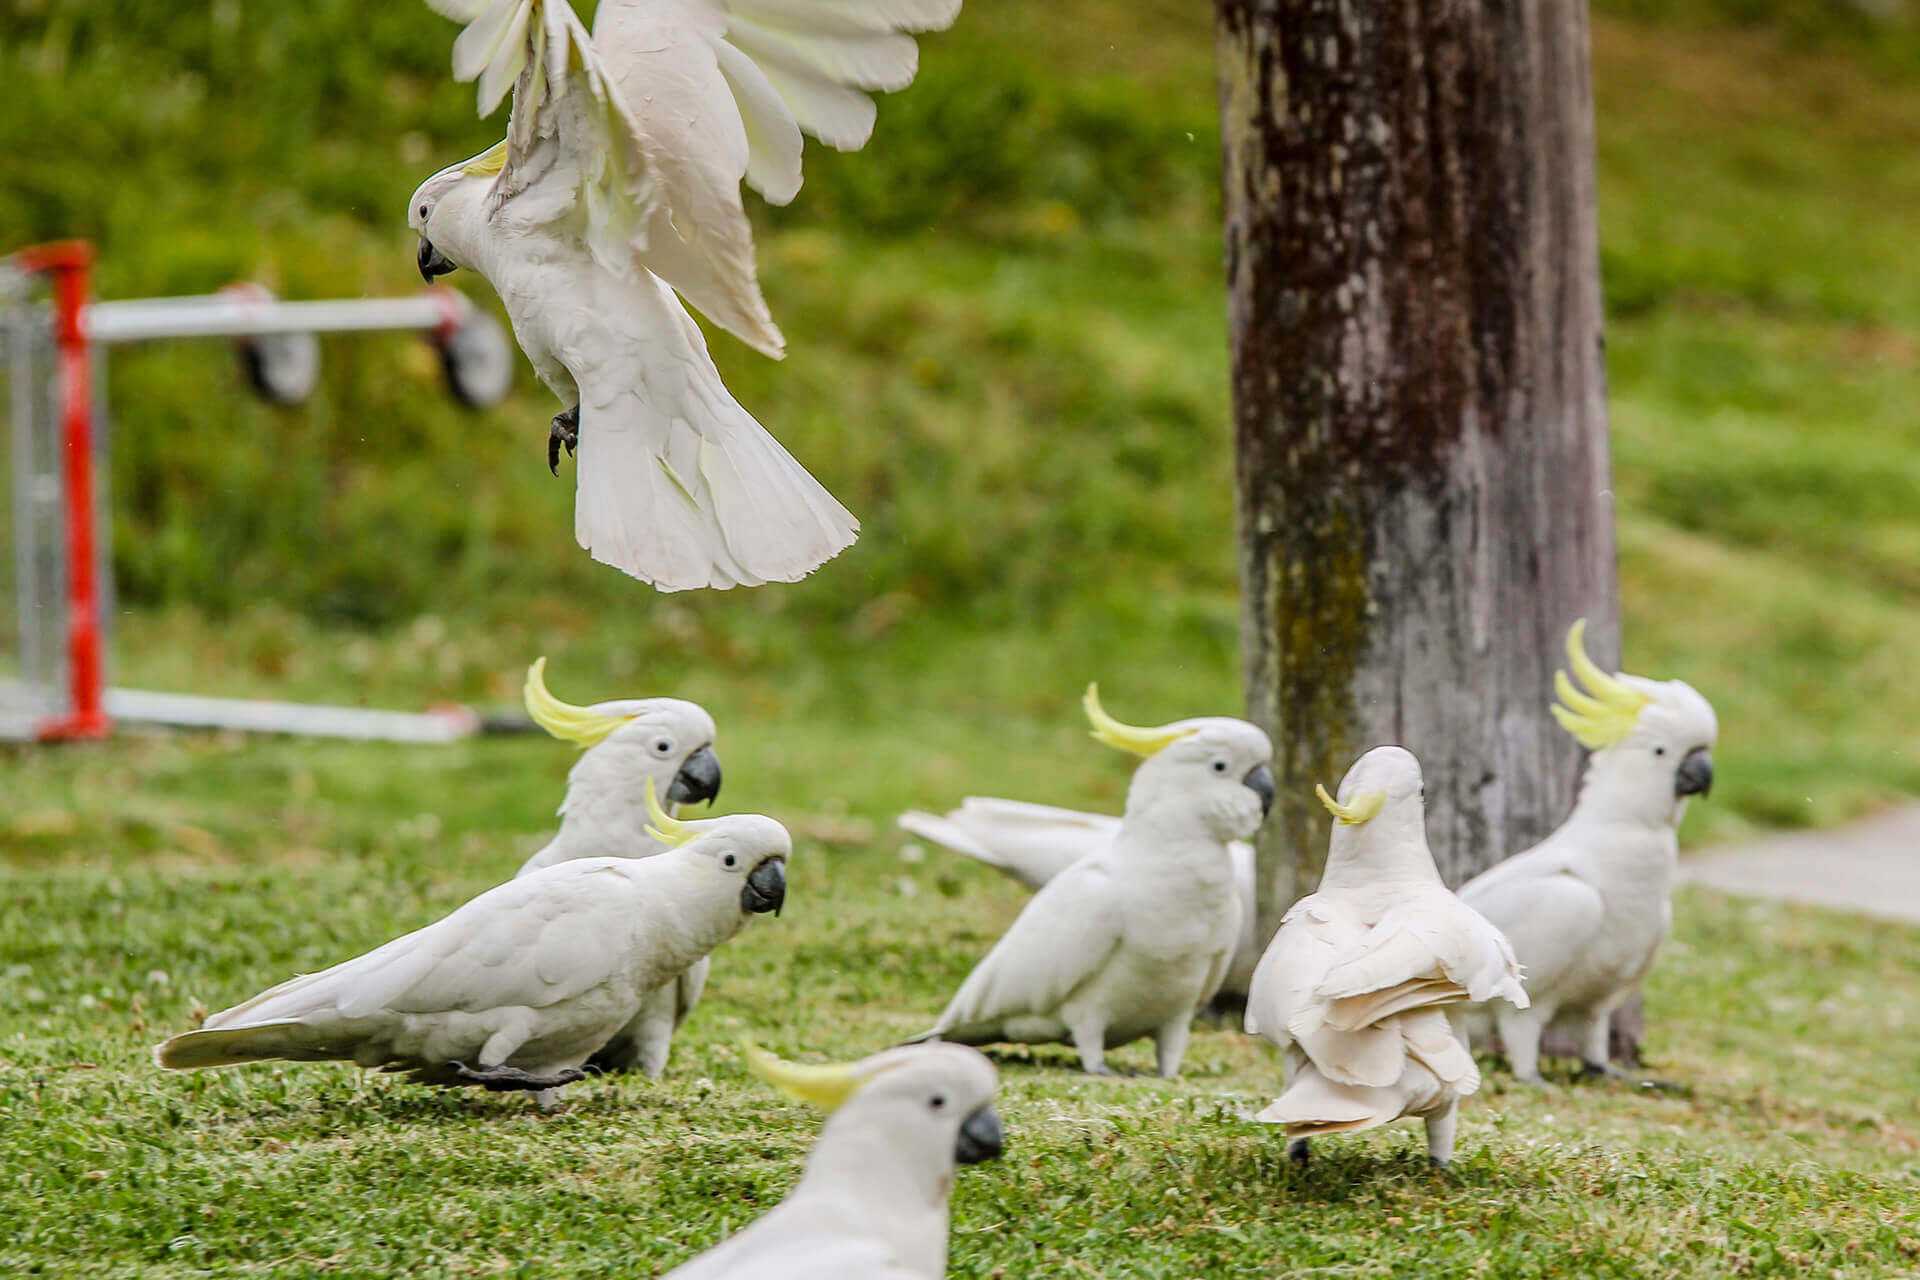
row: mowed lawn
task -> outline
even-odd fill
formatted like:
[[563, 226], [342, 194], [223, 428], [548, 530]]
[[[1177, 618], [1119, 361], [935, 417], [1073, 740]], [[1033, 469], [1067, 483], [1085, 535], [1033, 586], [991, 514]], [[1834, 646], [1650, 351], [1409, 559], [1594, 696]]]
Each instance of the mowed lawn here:
[[[427, 749], [210, 738], [142, 740], [10, 758], [1, 795], [14, 832], [0, 876], [0, 1275], [656, 1275], [766, 1211], [793, 1182], [819, 1118], [746, 1075], [735, 1044], [746, 1033], [801, 1059], [857, 1057], [920, 1030], [1024, 900], [1016, 885], [934, 849], [916, 855], [889, 826], [897, 794], [921, 783], [897, 741], [855, 730], [812, 752], [805, 736], [724, 735], [728, 809], [765, 808], [797, 833], [789, 907], [727, 945], [664, 1080], [604, 1079], [571, 1088], [565, 1108], [543, 1115], [519, 1099], [423, 1089], [336, 1065], [271, 1065], [174, 1076], [150, 1065], [153, 1042], [284, 977], [344, 958], [424, 923], [507, 874], [542, 838], [573, 750], [533, 737]], [[1455, 1167], [1433, 1174], [1412, 1126], [1322, 1144], [1309, 1170], [1290, 1167], [1279, 1135], [1246, 1119], [1277, 1086], [1276, 1053], [1227, 1025], [1202, 1029], [1181, 1080], [1084, 1078], [1057, 1048], [1002, 1059], [1007, 1158], [959, 1173], [951, 1273], [973, 1277], [1901, 1275], [1920, 1267], [1920, 932], [1689, 891], [1650, 991], [1652, 1068], [1680, 1092], [1561, 1083], [1540, 1092], [1493, 1081], [1467, 1108]], [[1114, 803], [1126, 765], [1071, 729], [1002, 763], [1026, 777], [1013, 793], [1083, 804]], [[947, 767], [997, 773], [954, 732], [962, 751]], [[1117, 1055], [1123, 1069], [1151, 1065], [1143, 1044]], [[959, 794], [950, 782], [919, 797], [935, 804]]]

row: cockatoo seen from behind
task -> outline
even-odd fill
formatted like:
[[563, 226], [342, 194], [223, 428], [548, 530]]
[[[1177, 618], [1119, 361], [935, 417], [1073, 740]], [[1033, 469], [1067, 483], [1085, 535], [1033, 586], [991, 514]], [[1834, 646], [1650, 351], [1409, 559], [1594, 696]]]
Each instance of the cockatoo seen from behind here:
[[1269, 738], [1255, 726], [1230, 718], [1192, 718], [1149, 729], [1125, 725], [1107, 716], [1091, 686], [1084, 701], [1097, 739], [1146, 759], [1134, 773], [1120, 829], [1111, 842], [1056, 874], [1034, 896], [1007, 933], [971, 973], [932, 1029], [920, 1037], [968, 1043], [1070, 1041], [1088, 1072], [1105, 1074], [1104, 1052], [1147, 1035], [1155, 1039], [1158, 1071], [1166, 1078], [1178, 1074], [1194, 1016], [1218, 991], [1232, 958], [1241, 909], [1229, 844], [1253, 836], [1273, 799]]
[[950, 1044], [895, 1048], [851, 1064], [828, 1066], [793, 1065], [748, 1045], [750, 1068], [790, 1096], [830, 1112], [798, 1184], [780, 1205], [747, 1228], [668, 1274], [671, 1280], [932, 1280], [946, 1276], [950, 1196], [956, 1166], [997, 1158], [1003, 1149], [1002, 1128], [993, 1107], [998, 1078], [991, 1064], [978, 1051]]
[[360, 1066], [402, 1072], [426, 1083], [531, 1091], [546, 1106], [557, 1088], [580, 1078], [588, 1057], [631, 1022], [644, 999], [733, 936], [756, 914], [780, 910], [791, 842], [783, 826], [768, 817], [741, 814], [685, 824], [656, 809], [655, 827], [674, 849], [645, 859], [591, 858], [567, 862], [488, 890], [437, 922], [350, 961], [294, 979], [208, 1018], [201, 1029], [173, 1037], [154, 1051], [160, 1067], [184, 1069], [269, 1060], [349, 1060]]
[[1286, 1089], [1257, 1119], [1285, 1126], [1296, 1159], [1304, 1159], [1312, 1136], [1372, 1128], [1409, 1115], [1425, 1119], [1430, 1159], [1439, 1166], [1452, 1159], [1458, 1099], [1476, 1091], [1481, 1079], [1464, 1037], [1449, 1023], [1445, 1007], [1472, 999], [1528, 1003], [1513, 952], [1498, 930], [1445, 888], [1425, 839], [1421, 767], [1410, 752], [1391, 746], [1370, 750], [1347, 772], [1337, 801], [1320, 789], [1321, 798], [1335, 818], [1325, 870], [1317, 890], [1291, 907], [1259, 964], [1249, 996], [1245, 1027], [1284, 1049]]
[[558, 447], [579, 448], [576, 538], [594, 557], [665, 591], [797, 580], [852, 543], [859, 523], [729, 395], [681, 298], [764, 353], [778, 357], [785, 348], [758, 287], [752, 238], [738, 186], [743, 179], [776, 204], [790, 201], [801, 184], [802, 131], [842, 151], [865, 145], [876, 111], [865, 91], [902, 89], [917, 71], [917, 45], [907, 32], [945, 28], [957, 14], [960, 0], [601, 0], [590, 36], [565, 0], [429, 0], [438, 11], [468, 24], [453, 46], [456, 77], [478, 81], [480, 113], [490, 114], [512, 86], [514, 101], [505, 142], [432, 176], [413, 193], [408, 210], [424, 278], [467, 266], [492, 283], [537, 374], [567, 407], [550, 427], [549, 464], [557, 467]]
[[[582, 707], [559, 700], [546, 687], [544, 656], [530, 667], [522, 693], [532, 720], [553, 736], [585, 748], [569, 775], [566, 794], [560, 807], [561, 828], [552, 841], [528, 858], [516, 875], [523, 876], [569, 861], [592, 857], [645, 858], [673, 847], [653, 836], [644, 791], [649, 784], [666, 797], [669, 816], [678, 816], [679, 805], [714, 800], [721, 790], [722, 770], [714, 749], [715, 727], [710, 716], [697, 704], [669, 698], [613, 700]], [[653, 1077], [665, 1070], [674, 1033], [697, 1003], [709, 973], [710, 961], [704, 957], [668, 984], [648, 994], [631, 1024], [595, 1053], [589, 1065], [603, 1071], [637, 1069]]]
[[1526, 968], [1531, 1008], [1496, 1006], [1468, 1011], [1465, 1022], [1478, 1034], [1495, 1024], [1516, 1077], [1538, 1082], [1542, 1035], [1555, 1026], [1577, 1042], [1588, 1072], [1607, 1072], [1609, 1016], [1642, 982], [1671, 926], [1670, 895], [1677, 867], [1677, 828], [1691, 796], [1708, 794], [1713, 780], [1711, 749], [1717, 741], [1717, 721], [1710, 704], [1687, 683], [1605, 673], [1585, 654], [1583, 621], [1572, 626], [1567, 641], [1569, 662], [1585, 693], [1564, 672], [1556, 673], [1556, 719], [1591, 751], [1573, 812], [1544, 842], [1482, 873], [1461, 889], [1461, 897], [1505, 932]]

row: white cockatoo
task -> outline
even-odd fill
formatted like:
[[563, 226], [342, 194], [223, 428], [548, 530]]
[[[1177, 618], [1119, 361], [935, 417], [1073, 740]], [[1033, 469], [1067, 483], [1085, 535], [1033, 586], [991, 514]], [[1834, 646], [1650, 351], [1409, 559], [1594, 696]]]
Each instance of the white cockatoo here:
[[[904, 830], [987, 865], [1036, 890], [1078, 860], [1109, 847], [1123, 825], [1120, 817], [1013, 800], [966, 796], [959, 807], [942, 816], [916, 810], [901, 814], [897, 824]], [[1252, 844], [1235, 840], [1228, 845], [1240, 907], [1239, 928], [1229, 969], [1217, 995], [1243, 1001], [1261, 950], [1256, 925], [1255, 858]]]
[[[645, 858], [673, 847], [653, 835], [644, 792], [649, 783], [666, 796], [668, 815], [678, 817], [679, 805], [713, 800], [720, 793], [722, 772], [714, 747], [716, 729], [710, 716], [696, 704], [672, 698], [613, 700], [582, 707], [559, 700], [546, 687], [544, 656], [529, 667], [522, 695], [531, 718], [551, 735], [586, 749], [572, 770], [560, 809], [561, 829], [551, 841], [527, 859], [516, 875], [523, 877], [564, 862], [591, 857]], [[711, 966], [704, 957], [673, 980], [647, 995], [630, 1025], [594, 1054], [589, 1065], [604, 1071], [635, 1069], [654, 1077], [665, 1071], [674, 1032], [698, 1002]]]
[[852, 543], [859, 524], [727, 391], [681, 298], [766, 355], [785, 351], [758, 285], [751, 232], [738, 187], [743, 179], [774, 204], [791, 200], [801, 184], [802, 131], [842, 151], [865, 145], [876, 111], [865, 90], [900, 90], [917, 72], [917, 45], [908, 32], [945, 28], [957, 15], [960, 0], [600, 0], [591, 36], [565, 0], [428, 0], [439, 12], [468, 24], [453, 46], [456, 77], [479, 82], [479, 111], [489, 115], [513, 87], [508, 138], [487, 152], [434, 174], [411, 196], [408, 225], [419, 234], [418, 267], [428, 280], [462, 265], [483, 274], [502, 298], [517, 339], [540, 377], [566, 407], [550, 428], [549, 463], [557, 469], [558, 447], [579, 448], [576, 538], [595, 558], [665, 591], [797, 580]]
[[947, 1274], [950, 1194], [956, 1166], [997, 1158], [1003, 1149], [1002, 1128], [993, 1107], [998, 1079], [991, 1062], [974, 1050], [951, 1044], [894, 1048], [848, 1065], [791, 1065], [749, 1044], [749, 1068], [793, 1098], [819, 1106], [830, 1113], [797, 1185], [777, 1207], [748, 1227], [668, 1274], [670, 1280], [937, 1280]]
[[1512, 948], [1498, 930], [1444, 887], [1424, 834], [1424, 784], [1417, 759], [1401, 747], [1384, 746], [1369, 751], [1346, 773], [1338, 800], [1317, 789], [1334, 819], [1325, 869], [1317, 890], [1292, 906], [1259, 963], [1248, 1000], [1245, 1028], [1283, 1047], [1286, 1079], [1285, 1091], [1256, 1118], [1286, 1127], [1294, 1157], [1304, 1161], [1311, 1136], [1372, 1128], [1406, 1116], [1424, 1117], [1431, 1161], [1442, 1167], [1452, 1158], [1458, 1099], [1477, 1091], [1481, 1079], [1464, 1037], [1448, 1022], [1447, 1006], [1470, 1000], [1504, 1000], [1524, 1008], [1528, 1000]]
[[1555, 1027], [1575, 1040], [1588, 1072], [1608, 1072], [1609, 1016], [1642, 982], [1671, 926], [1670, 896], [1679, 858], [1676, 831], [1691, 796], [1708, 794], [1714, 777], [1710, 752], [1717, 739], [1717, 720], [1710, 704], [1687, 683], [1604, 673], [1584, 651], [1584, 620], [1575, 623], [1567, 638], [1568, 658], [1585, 694], [1561, 671], [1554, 682], [1561, 703], [1551, 708], [1562, 726], [1591, 751], [1574, 809], [1564, 823], [1541, 843], [1484, 872], [1459, 890], [1462, 898], [1506, 933], [1526, 969], [1531, 1008], [1475, 1008], [1464, 1019], [1477, 1034], [1495, 1026], [1517, 1078], [1536, 1083], [1543, 1032]]
[[1088, 1072], [1105, 1074], [1104, 1051], [1152, 1035], [1162, 1077], [1178, 1074], [1193, 1017], [1220, 989], [1240, 932], [1240, 902], [1229, 844], [1253, 836], [1274, 798], [1270, 741], [1261, 729], [1235, 718], [1197, 718], [1149, 728], [1124, 725], [1105, 714], [1091, 685], [1083, 701], [1098, 740], [1145, 758], [1134, 774], [1119, 832], [1104, 847], [1074, 862], [1039, 889], [1006, 934], [967, 978], [933, 1028], [919, 1038], [971, 1043], [1071, 1041]]
[[656, 807], [653, 819], [660, 838], [675, 848], [645, 859], [591, 858], [567, 862], [488, 890], [439, 921], [350, 961], [286, 982], [207, 1019], [203, 1027], [158, 1045], [154, 1055], [160, 1067], [184, 1069], [268, 1060], [349, 1060], [362, 1067], [402, 1072], [425, 1083], [530, 1091], [544, 1107], [558, 1087], [582, 1078], [589, 1057], [631, 1022], [643, 999], [724, 943], [760, 913], [781, 909], [791, 840], [778, 821], [752, 814], [681, 823]]

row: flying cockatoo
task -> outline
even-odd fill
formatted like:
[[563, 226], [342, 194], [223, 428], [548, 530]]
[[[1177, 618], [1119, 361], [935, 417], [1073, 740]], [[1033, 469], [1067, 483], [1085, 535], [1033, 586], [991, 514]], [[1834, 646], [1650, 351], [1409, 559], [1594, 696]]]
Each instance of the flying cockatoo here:
[[1161, 1077], [1177, 1075], [1195, 1015], [1220, 989], [1239, 935], [1241, 907], [1229, 844], [1252, 837], [1274, 799], [1270, 741], [1258, 727], [1233, 718], [1198, 718], [1147, 728], [1124, 725], [1105, 714], [1091, 685], [1083, 702], [1098, 740], [1146, 759], [1134, 774], [1119, 831], [1105, 846], [1074, 862], [1039, 889], [1007, 933], [970, 974], [934, 1027], [919, 1038], [972, 1043], [1071, 1041], [1088, 1072], [1105, 1075], [1104, 1051], [1152, 1035]]
[[468, 24], [453, 46], [456, 77], [478, 81], [480, 114], [492, 114], [511, 86], [514, 100], [506, 140], [431, 177], [411, 197], [408, 224], [419, 234], [418, 265], [427, 280], [463, 265], [484, 275], [501, 297], [520, 346], [565, 408], [549, 430], [549, 465], [579, 444], [576, 538], [595, 558], [665, 591], [797, 580], [852, 543], [859, 523], [729, 395], [681, 298], [758, 350], [779, 358], [785, 347], [758, 287], [752, 236], [738, 186], [743, 179], [776, 205], [791, 201], [801, 184], [802, 131], [841, 151], [860, 148], [871, 134], [876, 109], [864, 90], [900, 90], [918, 70], [914, 32], [945, 28], [957, 15], [960, 0], [601, 0], [591, 36], [565, 0], [428, 0], [439, 12]]
[[1473, 1009], [1465, 1020], [1479, 1034], [1494, 1024], [1517, 1078], [1536, 1083], [1543, 1032], [1555, 1026], [1576, 1040], [1588, 1072], [1612, 1072], [1607, 1052], [1610, 1014], [1641, 984], [1671, 926], [1670, 896], [1678, 858], [1676, 830], [1691, 796], [1708, 794], [1714, 777], [1710, 751], [1717, 738], [1717, 720], [1709, 703], [1687, 683], [1604, 673], [1584, 651], [1584, 620], [1574, 623], [1567, 638], [1568, 659], [1585, 693], [1562, 670], [1554, 682], [1561, 704], [1551, 707], [1560, 724], [1591, 751], [1574, 809], [1564, 823], [1540, 844], [1486, 871], [1461, 888], [1461, 897], [1506, 933], [1525, 968], [1532, 1007]]
[[938, 1280], [946, 1275], [950, 1195], [956, 1164], [973, 1164], [1002, 1154], [1002, 1127], [993, 1108], [998, 1076], [978, 1051], [950, 1044], [895, 1048], [851, 1064], [826, 1066], [791, 1065], [749, 1044], [748, 1067], [793, 1098], [819, 1106], [830, 1113], [798, 1184], [779, 1206], [742, 1231], [668, 1274], [670, 1280]]
[[[1119, 817], [1012, 800], [966, 796], [959, 807], [942, 816], [916, 810], [901, 814], [897, 823], [904, 830], [990, 866], [1036, 890], [1078, 860], [1109, 847], [1123, 825]], [[1243, 1001], [1260, 954], [1256, 917], [1254, 850], [1250, 844], [1237, 840], [1228, 845], [1240, 907], [1239, 927], [1232, 958], [1218, 995]]]
[[1305, 1161], [1312, 1136], [1372, 1128], [1409, 1115], [1424, 1118], [1431, 1162], [1442, 1167], [1452, 1158], [1458, 1099], [1477, 1091], [1481, 1080], [1465, 1039], [1449, 1022], [1445, 1007], [1469, 1000], [1502, 1000], [1524, 1008], [1528, 1000], [1513, 950], [1500, 932], [1443, 886], [1425, 837], [1423, 775], [1413, 754], [1387, 745], [1365, 753], [1345, 775], [1338, 800], [1317, 788], [1334, 819], [1328, 856], [1318, 889], [1291, 907], [1258, 965], [1249, 996], [1245, 1027], [1283, 1048], [1287, 1087], [1256, 1119], [1286, 1126], [1294, 1158]]
[[631, 1023], [643, 1000], [733, 936], [756, 914], [780, 910], [785, 896], [789, 833], [772, 818], [748, 814], [683, 823], [660, 810], [649, 779], [657, 837], [674, 848], [647, 859], [593, 858], [570, 861], [490, 889], [434, 924], [322, 972], [293, 979], [208, 1018], [201, 1029], [171, 1038], [154, 1051], [160, 1067], [186, 1069], [268, 1060], [350, 1060], [359, 1066], [406, 1073], [424, 1083], [530, 1091], [543, 1106], [552, 1104], [554, 1089], [582, 1078], [588, 1057]]
[[[714, 748], [715, 726], [703, 707], [671, 698], [616, 700], [580, 707], [559, 700], [545, 686], [543, 656], [530, 667], [522, 693], [531, 718], [551, 735], [586, 748], [571, 773], [560, 809], [561, 829], [549, 843], [527, 859], [516, 875], [523, 877], [564, 862], [591, 857], [645, 858], [673, 847], [654, 837], [644, 796], [647, 784], [665, 793], [669, 816], [678, 816], [679, 804], [710, 801], [719, 795], [722, 773]], [[697, 1003], [709, 973], [710, 961], [703, 957], [671, 982], [648, 994], [631, 1024], [593, 1055], [589, 1065], [603, 1071], [637, 1069], [653, 1077], [665, 1071], [674, 1032]]]

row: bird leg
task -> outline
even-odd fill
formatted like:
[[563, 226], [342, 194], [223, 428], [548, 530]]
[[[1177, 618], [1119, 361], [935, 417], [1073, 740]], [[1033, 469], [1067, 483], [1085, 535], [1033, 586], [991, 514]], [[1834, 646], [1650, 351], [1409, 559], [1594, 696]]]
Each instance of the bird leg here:
[[1424, 1119], [1426, 1131], [1429, 1162], [1433, 1168], [1443, 1170], [1448, 1167], [1453, 1155], [1458, 1115], [1458, 1100], [1453, 1098], [1441, 1110], [1429, 1113]]
[[1290, 1161], [1296, 1166], [1304, 1168], [1309, 1163], [1311, 1156], [1310, 1140], [1300, 1137], [1289, 1142], [1287, 1146], [1287, 1154]]
[[1081, 1058], [1084, 1070], [1091, 1075], [1111, 1075], [1116, 1074], [1104, 1062], [1106, 1028], [1103, 1019], [1089, 1018], [1079, 1024], [1068, 1027], [1070, 1037]]
[[557, 1088], [587, 1078], [587, 1072], [574, 1068], [567, 1068], [549, 1075], [536, 1075], [505, 1065], [471, 1067], [459, 1061], [452, 1061], [447, 1064], [461, 1080], [478, 1085], [491, 1092], [524, 1091], [539, 1091]]
[[570, 458], [574, 453], [579, 439], [580, 408], [578, 404], [551, 419], [547, 453], [550, 469], [556, 477], [560, 450], [563, 444]]

